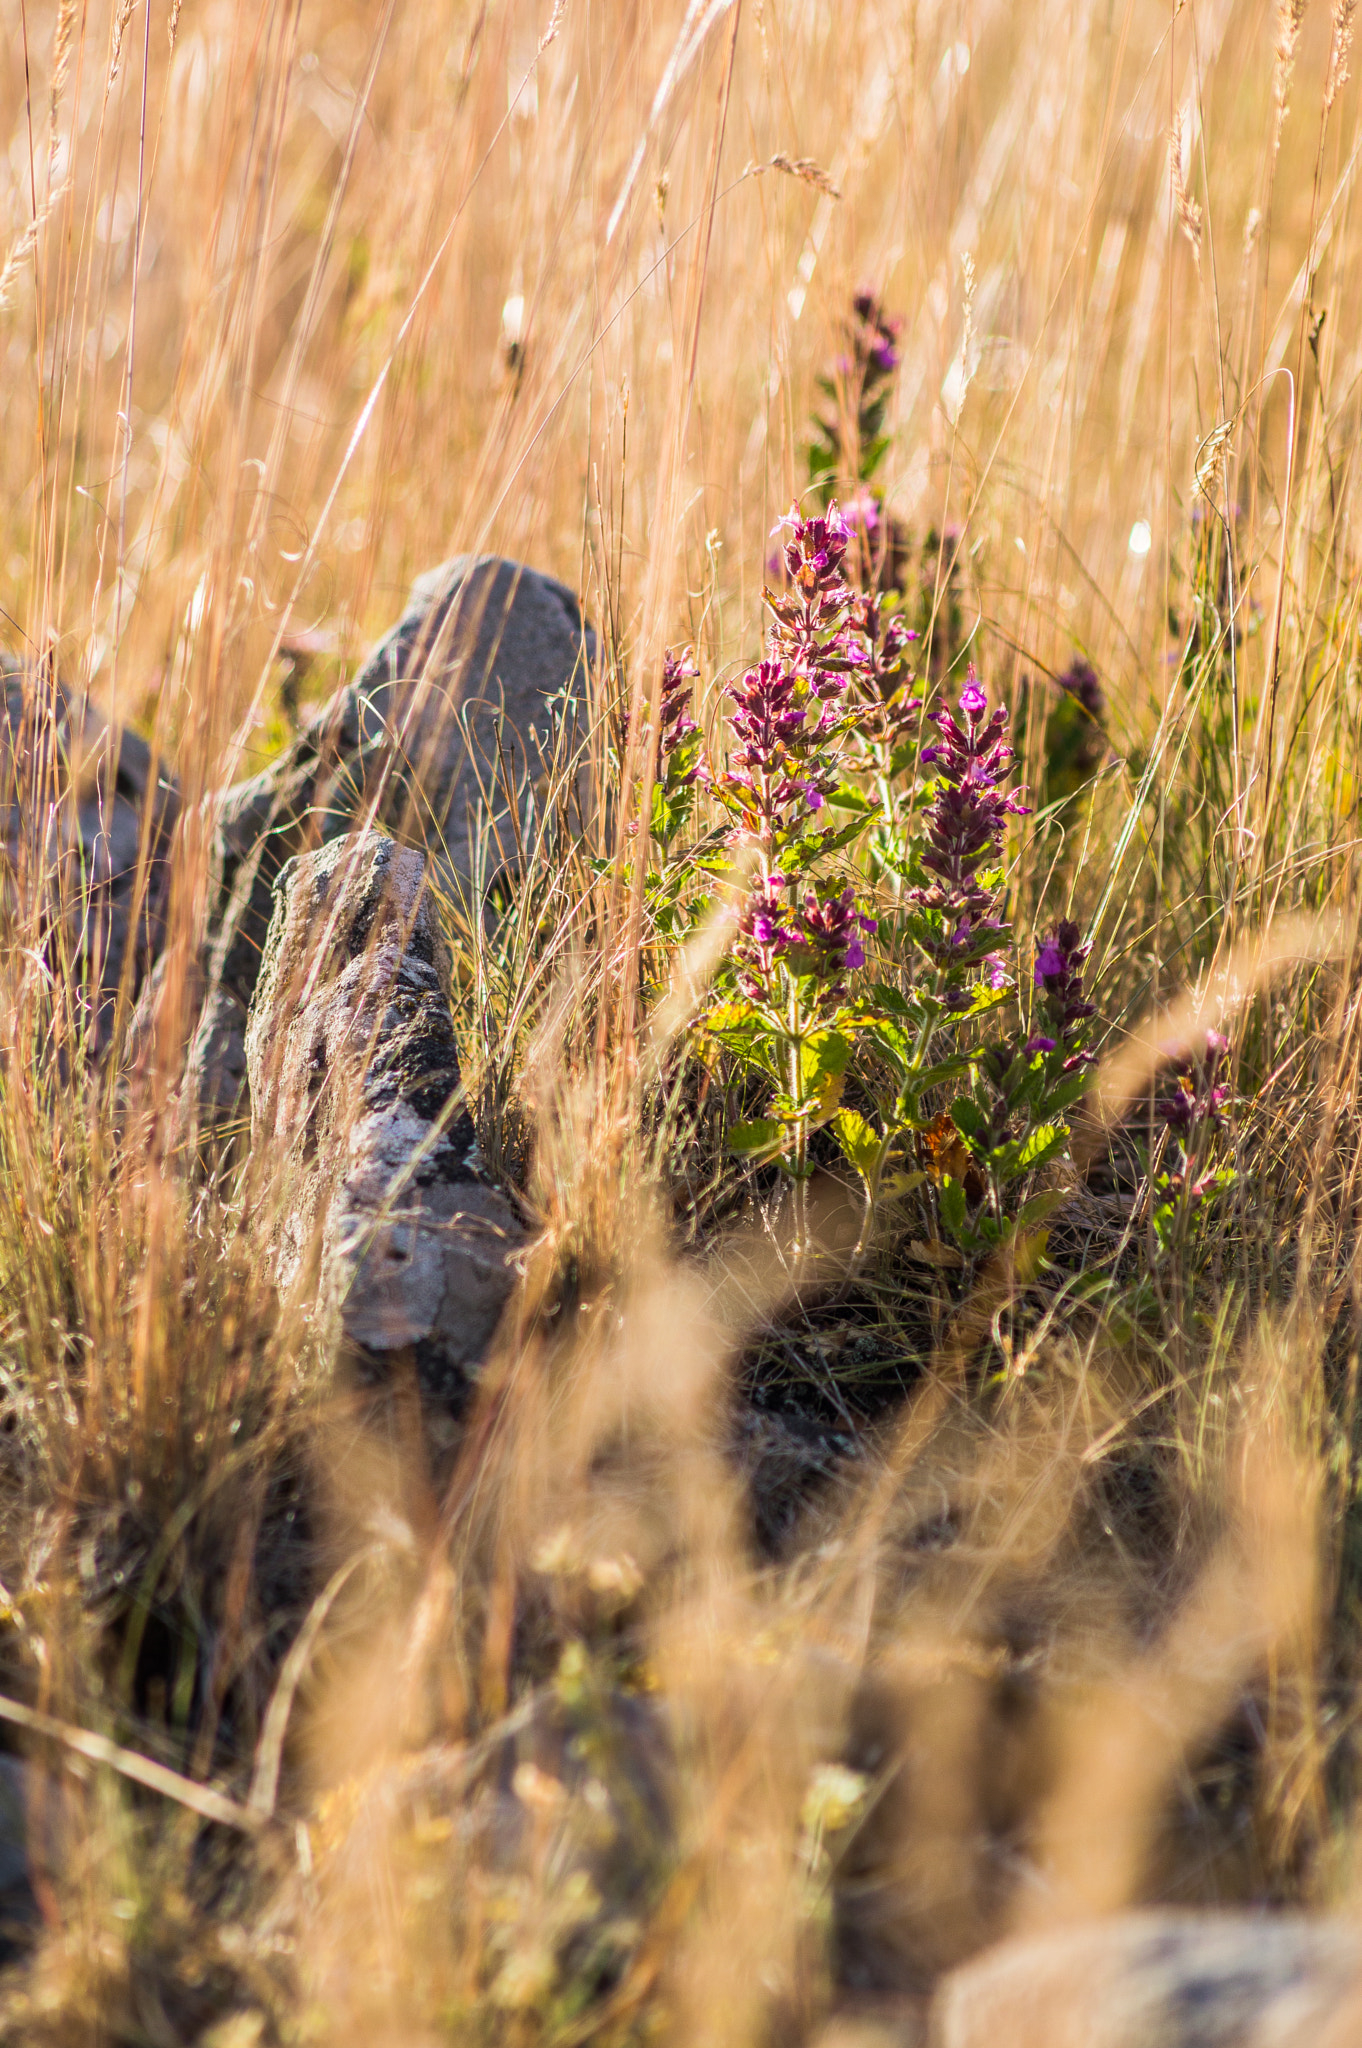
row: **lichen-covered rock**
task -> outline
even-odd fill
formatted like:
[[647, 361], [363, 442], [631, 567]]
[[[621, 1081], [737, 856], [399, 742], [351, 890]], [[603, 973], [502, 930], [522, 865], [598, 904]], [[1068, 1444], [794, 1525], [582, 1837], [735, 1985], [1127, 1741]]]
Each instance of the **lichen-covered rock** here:
[[1102, 2048], [1316, 2048], [1362, 1976], [1362, 1936], [1349, 1923], [1294, 1915], [1148, 1910], [1075, 1926], [1046, 1936], [1008, 1941], [946, 1977], [934, 2002], [931, 2037], [934, 2048]]
[[246, 1034], [253, 1145], [282, 1162], [284, 1192], [271, 1239], [279, 1282], [287, 1289], [316, 1269], [321, 1311], [355, 1363], [370, 1374], [382, 1374], [400, 1354], [410, 1358], [429, 1397], [459, 1409], [514, 1283], [513, 1259], [525, 1236], [507, 1199], [477, 1176], [473, 1125], [465, 1110], [450, 1111], [460, 1075], [449, 995], [450, 956], [422, 857], [374, 831], [298, 856], [282, 872]]
[[569, 589], [549, 577], [499, 557], [463, 555], [418, 578], [402, 617], [371, 653], [354, 680], [316, 712], [286, 752], [264, 772], [226, 793], [217, 826], [204, 971], [211, 1048], [201, 1047], [189, 1082], [205, 1124], [213, 1125], [239, 1107], [232, 1081], [245, 1070], [240, 1023], [251, 1003], [279, 872], [293, 855], [341, 837], [356, 823], [377, 824], [427, 849], [458, 884], [474, 878], [483, 836], [489, 873], [516, 861], [517, 833], [525, 831], [534, 782], [540, 777], [595, 645]]
[[108, 1046], [121, 982], [134, 998], [164, 939], [169, 877], [169, 841], [179, 803], [173, 781], [138, 734], [114, 726], [84, 695], [71, 691], [49, 672], [0, 656], [0, 857], [13, 913], [15, 888], [25, 893], [24, 911], [40, 910], [45, 950], [55, 971], [69, 970], [75, 1022], [87, 1054], [100, 1055]]

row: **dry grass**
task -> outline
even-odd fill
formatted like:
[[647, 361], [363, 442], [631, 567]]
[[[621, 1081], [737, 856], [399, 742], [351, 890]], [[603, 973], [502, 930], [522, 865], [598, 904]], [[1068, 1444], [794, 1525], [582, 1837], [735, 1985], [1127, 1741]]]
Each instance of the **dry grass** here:
[[[47, 835], [13, 840], [0, 977], [0, 1692], [22, 1704], [46, 1795], [33, 1829], [42, 1925], [0, 1989], [5, 2040], [57, 2043], [812, 2041], [835, 2008], [869, 1993], [919, 1998], [942, 1970], [1006, 1929], [1150, 1898], [1350, 1901], [1361, 1552], [1356, 1505], [1358, 1038], [1355, 873], [1362, 763], [1355, 457], [1362, 391], [1358, 85], [1346, 78], [1353, 13], [1246, 0], [674, 5], [218, 0], [0, 4], [1, 547], [6, 644], [143, 733], [180, 780], [162, 1060], [130, 1112], [112, 1059], [90, 1072], [45, 920]], [[953, 538], [963, 635], [1017, 713], [1025, 780], [1043, 790], [1052, 680], [1081, 648], [1107, 690], [1112, 756], [1086, 795], [1021, 823], [1011, 853], [1018, 929], [1069, 906], [1099, 933], [1104, 1106], [1122, 1116], [1175, 1026], [1232, 1019], [1240, 1078], [1239, 1187], [1215, 1231], [1154, 1272], [1140, 1214], [1077, 1202], [1059, 1283], [982, 1284], [963, 1304], [887, 1230], [857, 1288], [794, 1301], [779, 1244], [725, 1174], [714, 1130], [636, 1029], [640, 906], [577, 845], [534, 863], [535, 891], [493, 933], [452, 907], [483, 1150], [515, 1178], [545, 1233], [466, 1430], [430, 1433], [401, 1389], [375, 1408], [331, 1381], [301, 1301], [276, 1301], [257, 1257], [261, 1179], [189, 1171], [169, 1119], [213, 819], [205, 798], [282, 747], [294, 712], [281, 654], [310, 639], [303, 693], [322, 696], [397, 612], [412, 574], [461, 549], [496, 549], [561, 575], [602, 631], [593, 772], [608, 780], [607, 717], [647, 697], [663, 643], [694, 639], [708, 691], [755, 646], [768, 530], [801, 486], [813, 379], [861, 282], [907, 313], [885, 484], [900, 520]], [[727, 1426], [736, 1380], [779, 1355], [851, 1415], [863, 1453], [775, 1560], [757, 1545]], [[874, 1403], [847, 1361], [867, 1332], [903, 1398]], [[56, 794], [37, 755], [17, 764], [30, 820]], [[654, 1002], [677, 964], [649, 943], [641, 997]], [[164, 1767], [136, 1790], [128, 1756]]]

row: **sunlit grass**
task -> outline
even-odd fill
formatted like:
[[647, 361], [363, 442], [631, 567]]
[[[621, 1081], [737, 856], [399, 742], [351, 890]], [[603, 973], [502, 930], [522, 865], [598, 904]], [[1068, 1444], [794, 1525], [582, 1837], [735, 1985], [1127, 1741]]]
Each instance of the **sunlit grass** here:
[[[1358, 1099], [1355, 878], [1362, 763], [1354, 472], [1361, 385], [1357, 85], [1340, 81], [1342, 9], [1069, 0], [829, 7], [750, 0], [722, 9], [197, 1], [143, 8], [0, 3], [3, 646], [26, 665], [38, 714], [0, 770], [7, 828], [0, 969], [0, 1691], [25, 1711], [50, 1810], [32, 1824], [40, 1924], [4, 1986], [7, 2038], [42, 2041], [803, 2039], [863, 1992], [923, 1997], [939, 1973], [1010, 1928], [1150, 1898], [1346, 1904], [1354, 1886]], [[1044, 1273], [958, 1276], [889, 1201], [850, 1276], [859, 1198], [819, 1181], [814, 1222], [837, 1253], [792, 1284], [780, 1203], [724, 1153], [742, 1079], [685, 1057], [718, 943], [677, 951], [615, 863], [636, 725], [668, 645], [694, 644], [708, 743], [723, 746], [722, 684], [758, 651], [771, 528], [808, 479], [810, 413], [863, 285], [904, 318], [879, 485], [908, 540], [934, 674], [971, 658], [1011, 707], [1032, 814], [1010, 828], [1007, 899], [1019, 935], [1067, 913], [1091, 932], [1099, 1071]], [[542, 1234], [464, 1430], [331, 1381], [303, 1300], [277, 1301], [264, 1261], [272, 1162], [188, 1147], [176, 1107], [211, 869], [212, 793], [272, 759], [399, 611], [414, 572], [481, 548], [532, 562], [579, 591], [602, 648], [580, 732], [544, 778], [523, 887], [487, 906], [443, 876], [465, 1070], [483, 1153]], [[52, 675], [149, 739], [182, 791], [156, 1032], [132, 1063], [87, 1059], [73, 942], [50, 919], [80, 879], [60, 858], [63, 770], [40, 745]], [[1233, 1038], [1235, 1187], [1162, 1262], [1138, 1154], [1162, 1049], [1211, 1023]], [[789, 1388], [857, 1453], [762, 1547], [743, 1479]], [[1101, 683], [1102, 743], [1064, 781], [1057, 682], [1080, 655]], [[736, 1388], [775, 1396], [735, 1430]], [[62, 1728], [110, 1745], [80, 1762]], [[164, 1768], [135, 1791], [128, 1755]]]

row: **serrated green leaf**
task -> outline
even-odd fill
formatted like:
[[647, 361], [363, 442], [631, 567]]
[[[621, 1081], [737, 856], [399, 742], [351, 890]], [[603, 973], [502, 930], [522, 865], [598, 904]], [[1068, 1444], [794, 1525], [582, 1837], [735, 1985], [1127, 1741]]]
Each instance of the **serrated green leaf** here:
[[727, 1134], [728, 1149], [754, 1163], [774, 1156], [783, 1148], [787, 1127], [777, 1119], [766, 1118], [731, 1125]]
[[863, 818], [857, 818], [851, 824], [833, 832], [820, 835], [820, 854], [838, 850], [853, 843], [865, 829]]
[[740, 1028], [755, 1022], [755, 1007], [747, 1000], [738, 1000], [717, 1005], [710, 1013], [706, 1020], [707, 1028], [716, 1033]]
[[839, 1079], [844, 1076], [851, 1052], [851, 1042], [839, 1031], [825, 1030], [811, 1035], [803, 1041], [800, 1050], [801, 1078], [806, 1089], [811, 1092], [830, 1077]]
[[997, 1150], [992, 1156], [992, 1169], [1003, 1183], [1007, 1184], [1040, 1165], [1060, 1151], [1068, 1140], [1068, 1128], [1061, 1124], [1041, 1124]]
[[852, 1109], [840, 1109], [832, 1121], [833, 1128], [844, 1154], [852, 1166], [869, 1182], [882, 1162], [883, 1143], [879, 1135], [859, 1112]]
[[978, 984], [974, 990], [969, 1008], [961, 1012], [952, 1012], [953, 1021], [966, 1021], [984, 1015], [997, 1008], [1011, 999], [1013, 991], [1010, 987], [999, 990], [992, 989], [985, 984]]
[[1017, 1164], [1019, 1170], [1028, 1170], [1041, 1164], [1063, 1147], [1068, 1135], [1067, 1128], [1061, 1124], [1048, 1123], [1039, 1125], [1027, 1133], [1020, 1142]]
[[957, 1238], [964, 1229], [967, 1217], [967, 1203], [963, 1186], [949, 1175], [943, 1175], [939, 1191], [939, 1206], [942, 1223]]

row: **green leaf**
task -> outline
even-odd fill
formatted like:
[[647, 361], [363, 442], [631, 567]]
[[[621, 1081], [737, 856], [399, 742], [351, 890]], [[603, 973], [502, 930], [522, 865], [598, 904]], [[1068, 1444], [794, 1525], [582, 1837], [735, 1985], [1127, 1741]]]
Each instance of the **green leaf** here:
[[819, 855], [838, 850], [854, 842], [864, 830], [864, 819], [859, 817], [838, 831], [820, 834]]
[[862, 816], [871, 815], [876, 811], [876, 807], [865, 793], [844, 779], [826, 800], [829, 804], [838, 808], [856, 812]]
[[1062, 1149], [1069, 1136], [1065, 1124], [1039, 1124], [1021, 1137], [998, 1149], [992, 1157], [993, 1170], [1005, 1185], [1028, 1171], [1042, 1164]]
[[915, 1077], [914, 1086], [920, 1093], [930, 1087], [942, 1085], [957, 1078], [968, 1070], [970, 1063], [969, 1055], [959, 1054], [935, 1063], [919, 1072]]
[[800, 1050], [801, 1076], [804, 1087], [810, 1092], [820, 1089], [828, 1078], [840, 1078], [844, 1076], [852, 1048], [849, 1040], [838, 1031], [824, 1030], [811, 1035], [803, 1041]]
[[957, 1130], [966, 1138], [977, 1138], [986, 1127], [987, 1120], [976, 1103], [967, 1097], [958, 1097], [950, 1104], [950, 1116]]
[[939, 1192], [939, 1206], [942, 1223], [953, 1236], [959, 1237], [965, 1228], [967, 1216], [967, 1203], [963, 1186], [948, 1175], [943, 1175]]
[[980, 982], [974, 990], [969, 1008], [959, 1013], [952, 1013], [953, 1021], [962, 1022], [981, 1016], [1011, 1000], [1014, 991], [1010, 988], [995, 990]]
[[846, 1158], [855, 1169], [869, 1184], [882, 1162], [883, 1146], [880, 1136], [860, 1113], [852, 1109], [841, 1109], [833, 1119], [833, 1128]]
[[727, 1136], [729, 1150], [753, 1163], [758, 1163], [779, 1153], [785, 1141], [786, 1128], [779, 1120], [769, 1118], [738, 1123], [730, 1127]]
[[1068, 1136], [1067, 1127], [1057, 1123], [1040, 1124], [1025, 1135], [1020, 1144], [1017, 1162], [1018, 1170], [1027, 1170], [1041, 1164], [1063, 1148]]
[[1087, 1069], [1081, 1069], [1061, 1078], [1045, 1095], [1046, 1114], [1052, 1117], [1066, 1109], [1086, 1092], [1089, 1085], [1089, 1075]]
[[1041, 1191], [1022, 1205], [1017, 1214], [1017, 1225], [1023, 1228], [1042, 1223], [1061, 1206], [1067, 1198], [1067, 1192], [1061, 1188]]
[[717, 1033], [733, 1030], [751, 1025], [755, 1020], [754, 1006], [748, 1001], [743, 1000], [720, 1004], [711, 1011], [706, 1021], [708, 1030]]
[[906, 1072], [912, 1061], [914, 1042], [914, 1035], [893, 1019], [881, 1018], [876, 1020], [870, 1031], [871, 1038], [887, 1055], [895, 1066]]

